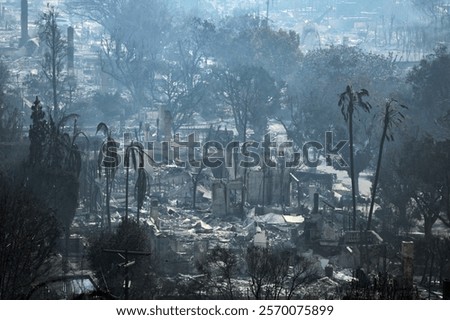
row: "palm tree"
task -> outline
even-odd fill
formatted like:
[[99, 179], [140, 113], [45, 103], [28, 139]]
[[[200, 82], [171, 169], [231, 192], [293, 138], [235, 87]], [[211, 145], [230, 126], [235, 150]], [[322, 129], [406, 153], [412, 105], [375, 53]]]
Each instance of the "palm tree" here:
[[[82, 160], [82, 153], [79, 147], [76, 143], [77, 138], [84, 137], [87, 143], [87, 150], [89, 150], [89, 139], [86, 134], [82, 131], [77, 130], [74, 124], [74, 130], [71, 138], [69, 134], [64, 133], [62, 137], [64, 145], [66, 146], [66, 166], [71, 169], [71, 171], [75, 173], [78, 178], [81, 172]], [[76, 124], [76, 118], [75, 121]]]
[[[137, 204], [138, 209], [137, 220], [139, 224], [139, 214], [142, 207], [145, 196], [146, 190], [146, 172], [144, 168], [144, 154], [145, 154], [143, 146], [137, 142], [132, 142], [127, 147], [125, 152], [124, 165], [126, 169], [126, 190], [125, 217], [125, 221], [128, 221], [128, 202], [129, 178], [130, 156], [134, 170], [138, 172], [138, 176], [135, 188], [138, 205]], [[137, 161], [136, 156], [140, 157], [139, 158], [139, 165], [137, 165]]]
[[371, 202], [370, 207], [368, 218], [367, 226], [367, 230], [370, 230], [375, 200], [376, 193], [379, 177], [384, 144], [385, 140], [391, 141], [394, 139], [393, 135], [391, 131], [394, 126], [398, 126], [402, 121], [405, 117], [396, 107], [407, 109], [407, 107], [398, 103], [395, 99], [391, 99], [385, 103], [385, 108], [383, 114], [383, 128], [379, 150], [376, 171], [372, 188]]
[[353, 113], [357, 108], [361, 108], [363, 111], [370, 112], [371, 106], [369, 102], [363, 100], [363, 98], [369, 96], [369, 92], [365, 89], [361, 89], [360, 91], [353, 91], [352, 87], [347, 84], [346, 90], [342, 93], [340, 95], [338, 106], [341, 107], [341, 112], [343, 116], [345, 121], [348, 122], [349, 135], [350, 159], [350, 175], [352, 187], [352, 196], [353, 214], [352, 229], [356, 231], [356, 184], [354, 172], [354, 156], [353, 133]]
[[[112, 188], [112, 182], [114, 179], [117, 168], [119, 164], [119, 156], [117, 150], [120, 144], [113, 139], [111, 131], [105, 123], [101, 122], [97, 125], [96, 135], [100, 130], [106, 137], [106, 142], [103, 143], [101, 149], [99, 150], [98, 161], [99, 176], [101, 179], [102, 168], [104, 168], [106, 180], [106, 213], [108, 221], [108, 231], [111, 232], [111, 224], [110, 203], [110, 199]], [[102, 214], [102, 228], [103, 226], [104, 218]]]
[[138, 177], [136, 181], [135, 188], [135, 198], [137, 202], [137, 220], [139, 223], [140, 215], [140, 211], [143, 206], [145, 197], [147, 190], [147, 183], [148, 185], [147, 173], [145, 169], [143, 168], [138, 168]]

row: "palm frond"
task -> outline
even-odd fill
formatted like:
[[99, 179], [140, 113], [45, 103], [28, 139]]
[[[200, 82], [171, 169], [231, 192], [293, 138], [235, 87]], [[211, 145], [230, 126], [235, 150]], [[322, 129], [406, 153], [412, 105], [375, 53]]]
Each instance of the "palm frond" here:
[[125, 151], [124, 158], [124, 166], [125, 168], [129, 168], [130, 164], [130, 151], [128, 147]]
[[383, 122], [387, 129], [386, 137], [387, 141], [394, 141], [394, 137], [391, 131], [395, 127], [399, 127], [403, 122], [406, 118], [402, 112], [398, 111], [398, 107], [405, 109], [409, 108], [404, 105], [400, 104], [396, 99], [390, 99], [386, 102], [383, 117]]
[[137, 164], [136, 155], [135, 150], [133, 146], [130, 150], [132, 159], [133, 169], [136, 170], [137, 166]]
[[360, 90], [359, 95], [362, 96], [369, 96], [369, 92], [365, 89], [364, 88]]
[[[145, 164], [144, 163], [144, 155], [147, 155], [144, 151], [144, 147], [138, 142], [131, 142], [131, 144], [126, 148], [125, 155], [124, 163], [126, 167], [130, 167], [130, 156], [134, 171], [138, 169], [136, 168], [143, 168]], [[137, 158], [136, 156], [140, 157], [139, 158], [139, 165], [137, 162]]]
[[65, 133], [61, 136], [60, 141], [61, 142], [68, 148], [70, 148], [71, 144], [71, 139], [69, 134], [67, 133]]
[[138, 177], [136, 181], [135, 188], [135, 198], [137, 202], [137, 204], [138, 210], [142, 208], [144, 202], [145, 196], [147, 189], [147, 173], [144, 168], [139, 168], [138, 171]]
[[110, 175], [111, 179], [114, 179], [115, 174], [120, 161], [119, 155], [116, 151], [119, 146], [118, 142], [111, 138], [110, 138], [105, 142], [103, 144], [99, 151], [98, 160], [97, 158], [98, 163], [99, 177], [101, 177], [102, 169], [105, 169], [105, 173]]
[[80, 131], [78, 132], [73, 136], [72, 140], [72, 144], [74, 144], [76, 139], [80, 136], [84, 136], [84, 137], [89, 144], [89, 139], [87, 135], [84, 132]]
[[105, 136], [109, 137], [109, 129], [107, 125], [103, 122], [100, 122], [97, 126], [96, 135], [100, 130]]
[[79, 115], [74, 113], [63, 116], [58, 122], [57, 127], [58, 129], [64, 126], [70, 120], [79, 118]]

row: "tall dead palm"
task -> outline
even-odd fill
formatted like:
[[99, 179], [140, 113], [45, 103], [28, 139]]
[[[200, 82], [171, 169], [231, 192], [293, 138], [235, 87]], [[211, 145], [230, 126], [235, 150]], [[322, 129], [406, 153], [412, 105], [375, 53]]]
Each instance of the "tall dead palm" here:
[[147, 173], [145, 169], [146, 168], [138, 168], [138, 175], [135, 186], [135, 198], [137, 202], [137, 220], [139, 223], [140, 215], [140, 211], [142, 208], [144, 203], [145, 197], [147, 190], [148, 180]]
[[383, 128], [379, 150], [377, 162], [376, 171], [372, 188], [371, 201], [367, 225], [367, 230], [370, 230], [375, 200], [377, 187], [381, 168], [381, 162], [383, 153], [383, 149], [385, 140], [389, 141], [393, 141], [394, 138], [392, 132], [393, 127], [400, 125], [405, 117], [398, 109], [400, 108], [407, 109], [407, 107], [398, 103], [395, 99], [391, 99], [386, 102], [383, 114]]
[[349, 134], [350, 160], [350, 174], [352, 189], [352, 204], [353, 208], [352, 229], [356, 231], [356, 184], [354, 172], [354, 155], [353, 132], [353, 115], [355, 111], [359, 108], [366, 112], [370, 112], [371, 107], [370, 103], [364, 100], [364, 97], [368, 97], [369, 93], [366, 89], [362, 89], [359, 91], [354, 91], [351, 86], [347, 85], [346, 90], [340, 94], [338, 105], [341, 108], [341, 112], [345, 120], [348, 124]]
[[[128, 221], [128, 203], [129, 179], [130, 159], [134, 169], [138, 174], [138, 176], [135, 188], [135, 193], [137, 200], [137, 220], [139, 224], [140, 213], [140, 209], [142, 208], [145, 196], [147, 183], [146, 182], [146, 172], [144, 168], [144, 156], [145, 154], [143, 146], [137, 142], [131, 142], [126, 148], [125, 152], [124, 165], [126, 169], [126, 186], [125, 221]], [[139, 165], [137, 162], [137, 155], [139, 159]]]
[[[119, 163], [118, 147], [119, 149], [120, 144], [113, 139], [111, 131], [105, 123], [101, 122], [97, 125], [96, 135], [100, 130], [106, 137], [106, 141], [102, 145], [101, 149], [99, 150], [98, 161], [99, 177], [101, 178], [103, 168], [106, 179], [106, 214], [108, 221], [108, 231], [111, 232], [111, 223], [110, 204], [110, 200], [112, 188], [112, 180], [113, 182]], [[102, 213], [102, 227], [104, 227], [104, 218]]]

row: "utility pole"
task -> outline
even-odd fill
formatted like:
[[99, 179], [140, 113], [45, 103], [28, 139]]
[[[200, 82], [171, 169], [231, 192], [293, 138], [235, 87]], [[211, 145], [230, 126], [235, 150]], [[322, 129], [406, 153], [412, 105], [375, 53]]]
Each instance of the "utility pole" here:
[[140, 251], [131, 251], [126, 249], [124, 250], [106, 249], [102, 250], [107, 253], [117, 253], [124, 261], [125, 262], [119, 264], [119, 266], [125, 269], [124, 289], [124, 299], [128, 301], [129, 295], [129, 289], [130, 285], [129, 276], [129, 267], [130, 267], [135, 264], [135, 260], [129, 260], [129, 255], [140, 256], [148, 256], [152, 253], [148, 252]]

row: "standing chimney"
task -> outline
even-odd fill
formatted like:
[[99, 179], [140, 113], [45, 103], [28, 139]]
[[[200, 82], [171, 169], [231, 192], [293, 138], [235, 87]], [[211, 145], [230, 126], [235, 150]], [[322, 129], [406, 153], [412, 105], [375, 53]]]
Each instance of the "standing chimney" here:
[[403, 277], [404, 283], [407, 288], [412, 288], [413, 286], [413, 269], [414, 247], [414, 243], [411, 241], [403, 241], [401, 246], [403, 270]]
[[69, 26], [67, 30], [67, 38], [68, 44], [67, 51], [68, 67], [68, 71], [73, 71], [74, 67], [74, 28], [71, 26]]
[[319, 193], [315, 192], [313, 198], [314, 196], [313, 205], [313, 213], [315, 214], [319, 213]]
[[24, 46], [27, 41], [29, 37], [28, 36], [28, 1], [26, 0], [21, 0], [21, 35], [20, 46]]

